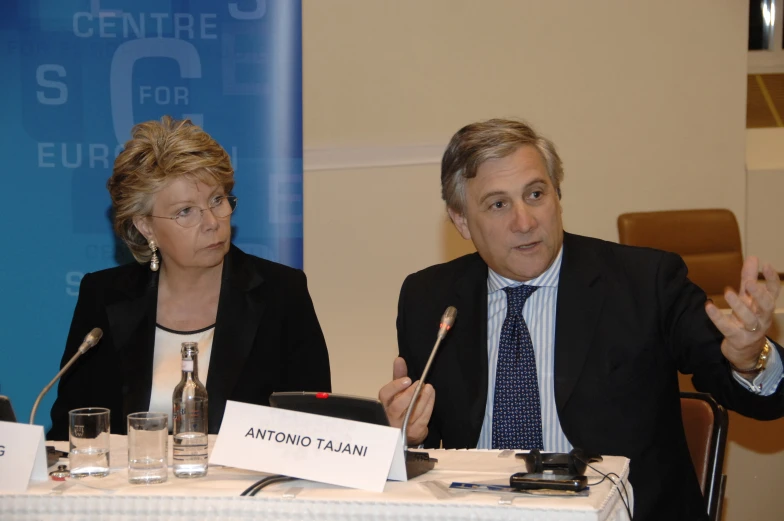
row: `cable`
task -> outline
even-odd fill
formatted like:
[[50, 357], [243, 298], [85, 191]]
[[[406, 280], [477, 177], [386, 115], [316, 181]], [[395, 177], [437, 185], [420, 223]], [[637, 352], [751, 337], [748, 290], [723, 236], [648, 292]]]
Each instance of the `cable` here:
[[[608, 473], [608, 477], [610, 476], [614, 476], [618, 479], [617, 483], [610, 478], [609, 479], [615, 484], [617, 489], [619, 483], [623, 489], [626, 498], [625, 501], [621, 495], [622, 502], [623, 502], [629, 516], [630, 521], [632, 520], [632, 514], [630, 508], [630, 501], [628, 492], [623, 481], [621, 477], [615, 473]], [[620, 495], [620, 487], [619, 490], [619, 497]]]
[[297, 478], [294, 478], [282, 475], [269, 475], [259, 480], [242, 492], [240, 496], [254, 496], [262, 489], [270, 485], [277, 483], [295, 480]]
[[239, 495], [244, 496], [254, 496], [262, 489], [269, 485], [277, 483], [296, 480], [297, 478], [276, 474], [265, 476], [265, 477], [257, 481], [246, 489]]
[[607, 476], [604, 476], [600, 481], [593, 483], [588, 483], [587, 486], [589, 487], [596, 486], [602, 483], [606, 480], [609, 479]]
[[[622, 478], [618, 474], [611, 472], [606, 474], [600, 471], [588, 463], [580, 459], [589, 468], [601, 475], [604, 478], [596, 484], [602, 483], [605, 479], [609, 479], [615, 486], [619, 493], [619, 496], [627, 511], [630, 521], [633, 519], [629, 504], [629, 495]], [[609, 476], [614, 476], [619, 479], [617, 482]], [[621, 492], [621, 486], [623, 489], [623, 495]]]
[[[615, 486], [618, 490], [620, 498], [626, 509], [630, 521], [633, 519], [631, 510], [629, 504], [629, 495], [622, 478], [616, 473], [612, 472], [605, 474], [590, 464], [590, 462], [579, 457], [572, 452], [572, 457], [585, 464], [587, 468], [589, 468], [596, 472], [602, 476], [602, 480], [590, 486], [594, 486], [602, 483], [605, 479], [609, 479]], [[610, 477], [611, 476], [618, 478], [618, 483]], [[621, 492], [621, 488], [617, 486], [620, 485], [623, 489], [623, 495]]]

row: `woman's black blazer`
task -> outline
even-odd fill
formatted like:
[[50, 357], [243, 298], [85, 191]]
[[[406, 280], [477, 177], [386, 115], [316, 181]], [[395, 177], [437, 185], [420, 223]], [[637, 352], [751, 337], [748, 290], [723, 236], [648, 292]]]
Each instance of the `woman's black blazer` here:
[[[206, 385], [209, 397], [209, 433], [218, 433], [227, 399], [266, 406], [273, 391], [331, 391], [331, 383], [327, 347], [307, 288], [306, 277], [302, 271], [246, 254], [233, 245], [225, 259], [210, 363]], [[111, 409], [111, 433], [126, 434], [126, 418], [129, 413], [149, 410], [157, 306], [158, 276], [145, 265], [135, 263], [87, 274], [83, 278], [61, 366], [71, 358], [87, 333], [94, 327], [100, 327], [104, 334], [99, 344], [83, 355], [61, 379], [56, 400], [51, 410], [52, 426], [47, 438], [57, 440], [68, 440], [68, 411], [79, 407], [105, 407]]]

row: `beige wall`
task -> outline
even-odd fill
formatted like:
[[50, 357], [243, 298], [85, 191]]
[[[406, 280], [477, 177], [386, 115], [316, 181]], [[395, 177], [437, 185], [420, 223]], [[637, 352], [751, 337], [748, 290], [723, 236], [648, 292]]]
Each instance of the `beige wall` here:
[[784, 273], [784, 245], [780, 225], [784, 220], [784, 208], [781, 204], [781, 197], [784, 192], [784, 128], [747, 129], [746, 142], [747, 191], [746, 193], [747, 207], [747, 230], [744, 247], [747, 254], [756, 255], [771, 263], [780, 272]]
[[[616, 218], [623, 211], [726, 206], [734, 211], [743, 229], [745, 216], [745, 170], [746, 5], [736, 0], [551, 2], [543, 0], [303, 0], [305, 187], [305, 266], [311, 290], [330, 350], [335, 391], [370, 396], [391, 376], [391, 362], [396, 353], [395, 319], [398, 290], [406, 274], [471, 250], [451, 229], [440, 201], [437, 156], [454, 131], [470, 121], [499, 116], [523, 117], [556, 142], [566, 165], [563, 205], [567, 230], [617, 241]], [[753, 506], [753, 491], [740, 488], [744, 475], [731, 473], [728, 491], [730, 519], [744, 519], [743, 509], [764, 513], [770, 504]]]

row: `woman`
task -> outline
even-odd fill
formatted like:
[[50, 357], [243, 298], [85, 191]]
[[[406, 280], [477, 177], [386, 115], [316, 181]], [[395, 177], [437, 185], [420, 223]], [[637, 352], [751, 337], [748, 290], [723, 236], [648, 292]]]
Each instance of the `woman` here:
[[68, 440], [68, 411], [82, 406], [105, 407], [111, 409], [111, 433], [126, 434], [126, 414], [147, 410], [171, 413], [171, 394], [180, 377], [180, 346], [183, 341], [199, 341], [199, 375], [209, 394], [209, 433], [218, 432], [227, 400], [266, 405], [273, 391], [329, 391], [331, 387], [327, 348], [301, 271], [245, 254], [231, 243], [231, 216], [237, 199], [229, 195], [234, 185], [233, 170], [227, 152], [205, 132], [187, 120], [178, 122], [167, 116], [161, 122], [151, 121], [135, 126], [123, 152], [116, 159], [113, 173], [107, 184], [112, 199], [115, 231], [139, 262], [88, 274], [82, 279], [79, 296], [61, 364], [65, 364], [76, 351], [85, 334], [97, 326], [105, 332], [101, 341], [78, 361], [61, 380], [51, 414], [53, 424], [48, 438]]

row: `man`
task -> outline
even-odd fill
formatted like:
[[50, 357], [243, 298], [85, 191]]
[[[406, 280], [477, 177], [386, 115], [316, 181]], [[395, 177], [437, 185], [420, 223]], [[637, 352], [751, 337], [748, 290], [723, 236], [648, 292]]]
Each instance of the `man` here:
[[724, 293], [733, 314], [723, 315], [686, 276], [686, 266], [677, 255], [650, 249], [629, 247], [563, 232], [559, 191], [564, 171], [554, 146], [524, 123], [508, 120], [492, 120], [463, 127], [452, 139], [442, 159], [442, 193], [449, 215], [462, 237], [472, 241], [478, 252], [410, 275], [401, 288], [397, 324], [400, 357], [395, 360], [393, 380], [378, 393], [392, 424], [399, 427], [431, 349], [439, 317], [448, 305], [458, 308], [457, 320], [435, 360], [428, 383], [414, 409], [408, 431], [408, 444], [450, 448], [507, 448], [567, 451], [576, 446], [587, 452], [630, 457], [636, 520], [706, 519], [705, 506], [691, 462], [681, 420], [677, 371], [693, 375], [694, 385], [729, 408], [758, 419], [774, 419], [784, 414], [781, 348], [765, 338], [781, 284], [771, 265], [762, 266], [765, 282], [757, 282], [758, 260], [750, 257], [743, 266], [740, 291]]

